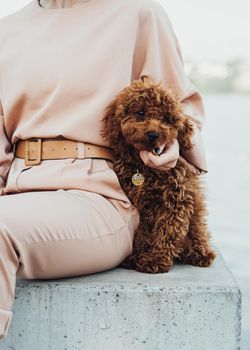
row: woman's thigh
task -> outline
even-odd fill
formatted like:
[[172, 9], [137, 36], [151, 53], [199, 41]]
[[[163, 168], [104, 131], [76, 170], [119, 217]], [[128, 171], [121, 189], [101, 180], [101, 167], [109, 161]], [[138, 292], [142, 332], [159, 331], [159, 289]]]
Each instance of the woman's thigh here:
[[131, 253], [133, 236], [128, 222], [117, 208], [106, 198], [96, 193], [84, 191], [58, 190], [54, 191], [37, 191], [12, 194], [0, 197], [0, 223], [13, 244], [18, 256], [20, 264], [16, 275], [25, 278], [56, 278], [93, 273], [109, 269], [119, 265], [127, 255]]

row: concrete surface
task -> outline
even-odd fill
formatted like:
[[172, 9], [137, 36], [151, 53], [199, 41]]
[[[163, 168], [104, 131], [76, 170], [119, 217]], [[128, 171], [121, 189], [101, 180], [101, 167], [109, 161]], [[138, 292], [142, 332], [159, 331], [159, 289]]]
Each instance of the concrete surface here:
[[31, 349], [42, 350], [138, 350], [142, 349], [157, 350], [209, 350], [232, 350], [239, 349], [240, 339], [241, 293], [230, 271], [225, 265], [223, 258], [219, 255], [213, 266], [209, 268], [202, 268], [185, 265], [175, 265], [169, 273], [151, 275], [119, 268], [80, 277], [51, 280], [17, 280], [16, 299], [12, 309], [14, 313], [7, 337], [0, 344], [0, 350], [27, 350]]

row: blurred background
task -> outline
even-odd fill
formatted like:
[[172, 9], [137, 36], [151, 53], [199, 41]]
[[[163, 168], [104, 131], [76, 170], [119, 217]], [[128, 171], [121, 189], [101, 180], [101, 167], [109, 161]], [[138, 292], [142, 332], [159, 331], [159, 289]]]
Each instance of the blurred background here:
[[[203, 131], [207, 153], [208, 173], [202, 177], [206, 187], [209, 213], [208, 220], [214, 243], [219, 249], [235, 277], [243, 295], [242, 334], [242, 350], [250, 350], [250, 275], [249, 271], [250, 255], [250, 4], [249, 0], [230, 1], [226, 0], [212, 0], [208, 1], [192, 0], [187, 1], [179, 0], [155, 0], [161, 4], [168, 14], [180, 43], [185, 63], [185, 69], [190, 79], [200, 90], [204, 99], [206, 118]], [[0, 17], [4, 17], [27, 4], [31, 0], [0, 0]]]

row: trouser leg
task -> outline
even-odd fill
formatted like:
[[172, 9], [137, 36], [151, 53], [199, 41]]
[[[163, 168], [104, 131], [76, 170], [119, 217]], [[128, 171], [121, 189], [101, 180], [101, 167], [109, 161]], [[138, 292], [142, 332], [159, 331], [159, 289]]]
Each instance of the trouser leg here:
[[19, 264], [18, 253], [15, 249], [15, 245], [14, 245], [8, 232], [8, 228], [4, 226], [4, 224], [0, 222], [0, 339], [5, 336], [8, 330], [12, 318], [12, 314], [11, 308], [14, 298], [15, 289], [16, 273], [18, 269]]
[[107, 199], [98, 194], [84, 191], [49, 191], [27, 192], [0, 197], [0, 254], [1, 258], [0, 271], [0, 289], [1, 293], [0, 304], [0, 339], [6, 336], [12, 315], [11, 309], [14, 299], [16, 275], [28, 279], [37, 278], [42, 279], [75, 276], [103, 271], [119, 265], [132, 251], [132, 241], [131, 224], [125, 218], [126, 214], [119, 212], [119, 206], [116, 206]]

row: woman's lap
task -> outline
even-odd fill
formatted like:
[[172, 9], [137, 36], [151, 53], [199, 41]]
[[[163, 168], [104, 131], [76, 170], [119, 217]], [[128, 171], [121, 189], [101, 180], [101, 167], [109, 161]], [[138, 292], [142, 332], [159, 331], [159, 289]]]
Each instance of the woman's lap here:
[[133, 235], [130, 222], [126, 217], [126, 210], [122, 211], [120, 204], [106, 198], [96, 193], [80, 190], [58, 190], [54, 191], [33, 191], [7, 195], [0, 197], [0, 234], [6, 234], [11, 240], [18, 255], [20, 264], [16, 275], [25, 278], [56, 278], [80, 275], [102, 271], [117, 266], [131, 252]]

